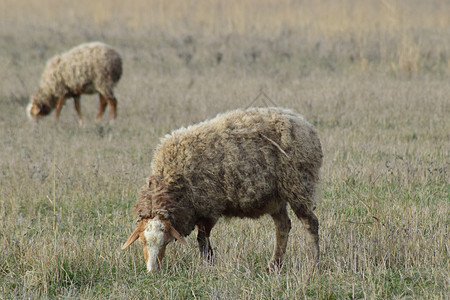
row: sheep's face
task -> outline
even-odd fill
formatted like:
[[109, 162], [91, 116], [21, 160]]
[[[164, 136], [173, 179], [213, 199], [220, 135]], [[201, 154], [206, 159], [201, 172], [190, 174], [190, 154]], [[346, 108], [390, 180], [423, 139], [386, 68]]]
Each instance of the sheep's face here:
[[48, 115], [56, 104], [57, 99], [54, 95], [44, 92], [40, 87], [32, 97], [31, 97], [29, 105], [27, 107], [27, 114], [30, 119], [37, 121], [40, 117]]
[[154, 218], [149, 220], [146, 225], [143, 233], [144, 241], [143, 252], [144, 250], [144, 256], [146, 260], [146, 264], [148, 272], [152, 272], [160, 270], [160, 264], [164, 256], [166, 246], [173, 238], [166, 229], [168, 225], [162, 221], [158, 218]]
[[163, 220], [159, 216], [149, 219], [144, 219], [139, 222], [136, 229], [127, 241], [122, 247], [124, 250], [138, 238], [142, 243], [144, 256], [148, 272], [154, 272], [160, 270], [160, 264], [164, 256], [167, 244], [174, 239], [177, 239], [186, 245], [186, 242], [182, 236], [173, 228], [169, 221]]
[[49, 105], [43, 104], [37, 104], [33, 101], [32, 101], [28, 104], [27, 109], [27, 113], [28, 117], [32, 120], [37, 121], [40, 117], [48, 115], [51, 111], [52, 110]]

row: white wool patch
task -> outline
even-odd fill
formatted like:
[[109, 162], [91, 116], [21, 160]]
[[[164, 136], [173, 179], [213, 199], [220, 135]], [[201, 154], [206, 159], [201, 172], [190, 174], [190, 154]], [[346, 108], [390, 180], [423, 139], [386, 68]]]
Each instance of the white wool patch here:
[[164, 230], [165, 226], [163, 222], [158, 219], [153, 219], [148, 222], [145, 229], [144, 234], [146, 241], [148, 252], [147, 270], [150, 272], [154, 271], [158, 269], [158, 263], [157, 258], [160, 250], [164, 243]]
[[27, 105], [26, 109], [27, 115], [30, 120], [34, 120], [31, 114], [32, 105], [33, 105], [31, 102]]

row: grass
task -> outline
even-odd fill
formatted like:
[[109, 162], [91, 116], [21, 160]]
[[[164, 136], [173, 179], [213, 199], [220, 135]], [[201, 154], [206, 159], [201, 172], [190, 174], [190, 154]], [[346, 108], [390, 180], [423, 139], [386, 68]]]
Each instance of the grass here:
[[[182, 1], [135, 1], [125, 6], [121, 1], [41, 1], [38, 6], [32, 1], [4, 1], [0, 5], [0, 164], [0, 298], [206, 298], [281, 299], [314, 298], [324, 299], [401, 298], [445, 299], [449, 293], [448, 217], [449, 213], [449, 85], [450, 63], [449, 4], [445, 1], [354, 1], [305, 3], [285, 1], [197, 1], [188, 5]], [[160, 275], [147, 275], [141, 250], [137, 245], [121, 252], [120, 247], [134, 228], [131, 208], [150, 171], [152, 155], [160, 137], [174, 129], [210, 118], [221, 112], [250, 104], [263, 91], [270, 99], [258, 98], [255, 105], [271, 102], [301, 112], [318, 129], [324, 149], [320, 202], [317, 209], [320, 225], [321, 262], [315, 271], [310, 265], [304, 228], [291, 213], [293, 224], [284, 267], [279, 273], [265, 274], [265, 267], [271, 255], [274, 237], [274, 225], [268, 216], [255, 221], [237, 219], [221, 220], [213, 230], [211, 239], [217, 255], [215, 267], [204, 266], [200, 261], [194, 233], [189, 236], [187, 248], [175, 243], [169, 245]], [[66, 105], [57, 126], [50, 116], [35, 126], [26, 119], [25, 110], [29, 97], [37, 87], [42, 70], [48, 58], [77, 44], [91, 40], [101, 40], [114, 46], [124, 57], [124, 74], [116, 90], [119, 102], [117, 122], [110, 126], [107, 116], [98, 124], [93, 123], [99, 100], [93, 96], [82, 96], [82, 106], [85, 126], [79, 129], [71, 100]]]

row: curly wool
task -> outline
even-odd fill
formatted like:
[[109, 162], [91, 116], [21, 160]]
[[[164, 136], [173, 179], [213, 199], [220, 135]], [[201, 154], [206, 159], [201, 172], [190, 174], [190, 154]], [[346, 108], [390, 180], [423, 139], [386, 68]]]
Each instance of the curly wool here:
[[97, 42], [93, 42], [80, 45], [60, 55], [55, 56], [48, 61], [41, 77], [39, 88], [33, 98], [33, 102], [37, 104], [44, 104], [54, 108], [56, 105], [57, 99], [61, 97], [66, 98], [84, 94], [92, 94], [97, 92], [110, 98], [114, 98], [113, 88], [119, 80], [122, 74], [122, 61], [120, 55], [111, 47], [103, 43]]
[[315, 192], [323, 157], [319, 138], [312, 126], [299, 115], [289, 110], [278, 108], [253, 108], [246, 110], [237, 110], [222, 114], [211, 120], [190, 127], [177, 130], [163, 138], [155, 151], [152, 163], [153, 174], [150, 178], [148, 187], [142, 191], [134, 208], [134, 213], [139, 219], [152, 217], [156, 214], [163, 214], [182, 235], [189, 235], [198, 220], [204, 218], [217, 219], [222, 216], [231, 216], [256, 218], [264, 214], [276, 212], [281, 205], [289, 203], [294, 209], [313, 210], [315, 206]]

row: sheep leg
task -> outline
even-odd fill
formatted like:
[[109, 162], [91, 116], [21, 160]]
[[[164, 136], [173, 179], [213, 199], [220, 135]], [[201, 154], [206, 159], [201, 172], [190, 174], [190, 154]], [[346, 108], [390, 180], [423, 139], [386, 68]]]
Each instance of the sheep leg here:
[[296, 215], [302, 222], [306, 228], [310, 235], [313, 243], [312, 247], [313, 255], [315, 259], [317, 263], [319, 259], [320, 248], [319, 250], [319, 234], [318, 236], [319, 224], [318, 219], [314, 213], [312, 211], [303, 209], [297, 209], [293, 208], [294, 211]]
[[210, 234], [211, 231], [216, 222], [215, 220], [209, 219], [202, 219], [196, 224], [197, 226], [198, 232], [197, 239], [202, 259], [210, 264], [214, 264], [214, 254], [209, 240]]
[[74, 103], [75, 109], [77, 113], [79, 121], [79, 125], [82, 126], [83, 124], [82, 116], [81, 111], [80, 100], [80, 96], [74, 96], [73, 99], [74, 99]]
[[56, 122], [59, 118], [60, 113], [63, 106], [65, 102], [65, 98], [63, 97], [59, 97], [57, 101], [56, 109], [55, 114], [55, 120]]
[[267, 271], [275, 270], [281, 268], [282, 266], [283, 257], [286, 251], [289, 233], [291, 228], [291, 222], [288, 215], [286, 206], [284, 206], [276, 213], [271, 215], [273, 219], [275, 225], [276, 231], [276, 242], [272, 258], [269, 264]]
[[99, 109], [98, 113], [96, 117], [96, 122], [98, 122], [102, 116], [104, 112], [107, 105], [107, 101], [103, 95], [99, 94]]
[[110, 113], [113, 120], [115, 120], [117, 115], [117, 102], [116, 98], [109, 98], [109, 97], [107, 98], [109, 105], [110, 103]]

